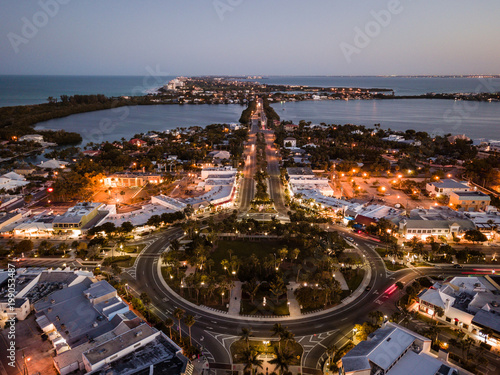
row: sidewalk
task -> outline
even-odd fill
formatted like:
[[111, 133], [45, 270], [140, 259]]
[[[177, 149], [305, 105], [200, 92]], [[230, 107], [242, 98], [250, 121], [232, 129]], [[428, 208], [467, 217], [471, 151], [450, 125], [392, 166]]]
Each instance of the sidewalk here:
[[235, 283], [234, 281], [234, 286], [231, 291], [231, 294], [229, 304], [228, 315], [235, 316], [239, 316], [240, 311], [241, 307], [242, 287], [242, 282], [238, 281], [236, 281]]
[[298, 302], [295, 297], [294, 292], [299, 286], [301, 285], [295, 282], [290, 282], [287, 286], [287, 297], [289, 305], [288, 304], [290, 316], [292, 318], [300, 317], [302, 316], [299, 303]]

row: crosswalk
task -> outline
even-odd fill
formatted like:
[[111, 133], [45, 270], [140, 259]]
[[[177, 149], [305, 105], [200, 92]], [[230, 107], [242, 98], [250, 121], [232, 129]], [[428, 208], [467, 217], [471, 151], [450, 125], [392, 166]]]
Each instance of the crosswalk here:
[[129, 275], [134, 279], [137, 279], [137, 266], [139, 257], [158, 239], [154, 238], [156, 239], [151, 239], [147, 241], [143, 241], [135, 243], [133, 244], [135, 245], [146, 244], [146, 245], [138, 256], [137, 256], [133, 266], [125, 269], [124, 268], [123, 273], [127, 273]]
[[[326, 352], [327, 346], [323, 342], [339, 330], [329, 330], [331, 331], [321, 332], [323, 333], [304, 336], [300, 336], [296, 337], [297, 342], [300, 343], [304, 350], [302, 363], [305, 364], [308, 356], [311, 352], [316, 346], [321, 346]], [[324, 354], [317, 363], [316, 368], [320, 369], [320, 364], [324, 355]]]

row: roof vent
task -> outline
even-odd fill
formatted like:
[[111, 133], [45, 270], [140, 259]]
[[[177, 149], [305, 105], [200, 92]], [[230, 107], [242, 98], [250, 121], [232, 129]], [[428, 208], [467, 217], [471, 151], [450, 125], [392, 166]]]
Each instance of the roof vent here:
[[142, 336], [142, 330], [138, 331], [135, 335], [137, 337]]

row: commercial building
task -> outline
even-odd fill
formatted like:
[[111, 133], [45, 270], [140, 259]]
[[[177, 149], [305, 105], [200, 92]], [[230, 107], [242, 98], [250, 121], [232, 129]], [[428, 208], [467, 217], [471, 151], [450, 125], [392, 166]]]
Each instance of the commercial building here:
[[151, 370], [158, 367], [167, 366], [174, 370], [168, 373], [183, 375], [192, 374], [192, 366], [182, 354], [181, 349], [166, 336], [136, 316], [117, 294], [115, 289], [104, 280], [95, 282], [88, 277], [76, 284], [54, 291], [35, 303], [36, 320], [43, 332], [47, 335], [55, 350], [54, 365], [60, 374], [65, 375], [77, 370], [95, 374], [128, 374]]
[[441, 351], [436, 355], [431, 352], [431, 339], [425, 337], [396, 324], [388, 322], [370, 335], [366, 341], [362, 341], [342, 358], [340, 374], [346, 375], [449, 375], [470, 374], [470, 373], [450, 363], [446, 352]]
[[450, 192], [450, 204], [454, 207], [458, 208], [465, 211], [484, 211], [490, 205], [491, 199], [488, 195], [483, 193], [479, 191], [471, 191], [467, 192]]
[[444, 179], [439, 181], [430, 182], [426, 184], [426, 190], [429, 194], [437, 196], [442, 195], [449, 196], [453, 192], [467, 192], [472, 190], [470, 186], [465, 182], [460, 182], [453, 179]]
[[476, 228], [474, 224], [471, 220], [463, 219], [439, 219], [433, 220], [413, 219], [403, 219], [399, 224], [400, 233], [408, 239], [415, 237], [425, 240], [428, 236], [444, 236], [450, 238], [454, 236], [461, 237], [465, 231], [472, 230]]
[[[435, 283], [432, 287], [421, 292], [418, 296], [418, 307], [419, 311], [426, 313], [438, 320], [443, 321], [467, 331], [483, 339], [482, 329], [487, 328], [491, 329], [494, 334], [486, 339], [492, 345], [496, 345], [500, 337], [500, 298], [498, 286], [489, 276], [484, 277], [455, 277], [448, 281], [440, 283]], [[436, 312], [441, 309], [445, 313], [441, 316]]]
[[117, 173], [104, 178], [103, 182], [105, 186], [114, 187], [142, 187], [148, 183], [155, 184], [162, 183], [163, 181], [162, 177], [158, 174], [138, 173]]
[[110, 212], [106, 211], [100, 211], [99, 208], [106, 206], [102, 203], [92, 202], [81, 202], [69, 209], [62, 215], [56, 216], [52, 224], [55, 233], [64, 232], [72, 232], [78, 235], [91, 228], [104, 218]]

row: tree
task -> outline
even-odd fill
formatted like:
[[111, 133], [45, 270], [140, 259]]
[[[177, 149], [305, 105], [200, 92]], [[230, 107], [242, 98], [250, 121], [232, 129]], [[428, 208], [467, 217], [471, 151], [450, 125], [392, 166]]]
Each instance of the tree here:
[[192, 345], [191, 327], [196, 323], [195, 318], [191, 315], [187, 315], [185, 319], [184, 320], [185, 325], [187, 326], [189, 331], [190, 345]]
[[259, 359], [258, 357], [260, 353], [253, 348], [252, 349], [248, 348], [247, 348], [242, 351], [239, 354], [241, 358], [241, 361], [245, 364], [244, 369], [244, 373], [246, 374], [250, 373], [252, 375], [254, 366], [257, 368], [261, 368], [262, 369], [263, 360]]
[[125, 233], [129, 233], [134, 229], [134, 225], [131, 222], [127, 221], [121, 224], [120, 230]]
[[[276, 336], [281, 338], [282, 334], [286, 331], [287, 331], [287, 328], [282, 326], [281, 323], [275, 323], [273, 326], [271, 331], [273, 332], [272, 336], [274, 337]], [[279, 347], [280, 347], [281, 340], [280, 338]]]
[[15, 252], [18, 254], [24, 253], [25, 255], [32, 250], [33, 250], [33, 243], [31, 240], [27, 239], [20, 241], [16, 246], [15, 248]]
[[144, 305], [148, 306], [150, 302], [151, 304], [151, 299], [147, 293], [146, 292], [142, 292], [140, 295], [140, 298], [144, 304]]
[[172, 337], [172, 328], [174, 324], [174, 323], [173, 319], [169, 318], [167, 318], [164, 323], [167, 328], [169, 328], [169, 335], [171, 339]]
[[469, 230], [465, 232], [464, 239], [466, 239], [468, 241], [474, 242], [474, 243], [478, 242], [482, 242], [487, 241], [487, 238], [483, 233], [476, 229], [472, 230]]
[[243, 286], [243, 287], [245, 291], [250, 297], [251, 302], [253, 305], [254, 299], [259, 290], [260, 286], [260, 285], [255, 279], [251, 279], [253, 280], [246, 282]]
[[401, 293], [404, 288], [404, 284], [400, 281], [396, 282], [395, 284], [399, 292], [399, 296], [401, 297]]
[[275, 353], [276, 357], [269, 361], [269, 363], [275, 365], [275, 370], [279, 370], [279, 374], [283, 374], [284, 372], [289, 370], [289, 367], [294, 357], [294, 356], [291, 350], [278, 348], [277, 350], [275, 347]]
[[247, 345], [247, 350], [249, 347], [249, 343], [250, 337], [253, 337], [252, 330], [249, 328], [247, 328], [243, 327], [240, 334], [240, 339], [241, 341], [245, 341]]
[[434, 311], [434, 315], [439, 315], [437, 316], [442, 317], [445, 313], [444, 309], [442, 307], [436, 306], [438, 307], [435, 307]]
[[176, 308], [173, 313], [174, 318], [178, 320], [179, 336], [180, 340], [182, 337], [181, 324], [181, 320], [183, 317], [185, 313], [185, 311], [179, 308]]

